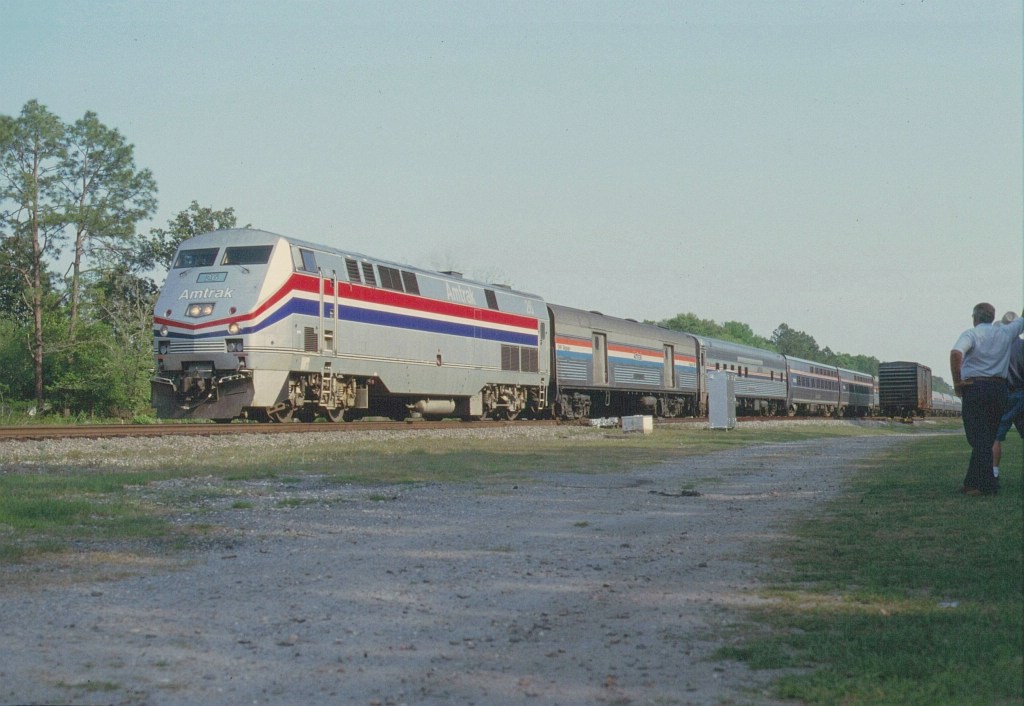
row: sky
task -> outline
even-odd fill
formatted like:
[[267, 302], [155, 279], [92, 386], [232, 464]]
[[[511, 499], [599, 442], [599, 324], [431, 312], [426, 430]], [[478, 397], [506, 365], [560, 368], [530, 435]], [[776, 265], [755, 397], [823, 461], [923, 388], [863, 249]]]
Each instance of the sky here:
[[1022, 142], [1022, 6], [1019, 0], [699, 0], [595, 2], [175, 0], [0, 0], [0, 114], [15, 116], [33, 98], [70, 124], [90, 110], [134, 146], [136, 165], [152, 170], [159, 189], [159, 210], [138, 231], [163, 226], [193, 201], [218, 209], [233, 207], [240, 223], [371, 256], [512, 285], [552, 302], [640, 320], [661, 320], [686, 312], [721, 323], [738, 320], [766, 338], [782, 322], [835, 351], [923, 363], [949, 381], [948, 353], [979, 301], [991, 301], [1000, 313], [1024, 308], [1024, 146]]

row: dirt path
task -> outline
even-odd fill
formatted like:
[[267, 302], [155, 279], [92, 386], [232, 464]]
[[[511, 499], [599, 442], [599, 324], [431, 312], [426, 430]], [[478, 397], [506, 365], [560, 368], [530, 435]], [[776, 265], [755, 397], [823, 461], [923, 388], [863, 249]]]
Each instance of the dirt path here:
[[622, 475], [539, 474], [529, 483], [513, 485], [436, 485], [399, 488], [317, 487], [317, 479], [252, 494], [263, 499], [247, 509], [218, 508], [200, 520], [226, 529], [216, 546], [191, 554], [185, 567], [133, 566], [123, 579], [62, 583], [54, 573], [9, 575], [0, 594], [0, 703], [153, 704], [722, 704], [767, 703], [757, 690], [768, 675], [749, 672], [739, 664], [708, 660], [737, 618], [736, 608], [756, 602], [751, 593], [767, 566], [762, 549], [785, 532], [785, 523], [810, 513], [819, 502], [834, 495], [856, 462], [901, 441], [899, 436], [830, 439], [758, 446], [676, 461]]

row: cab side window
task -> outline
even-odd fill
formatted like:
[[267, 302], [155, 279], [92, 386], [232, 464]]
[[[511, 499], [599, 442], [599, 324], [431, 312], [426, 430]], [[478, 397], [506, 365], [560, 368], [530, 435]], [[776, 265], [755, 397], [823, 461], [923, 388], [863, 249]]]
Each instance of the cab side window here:
[[300, 253], [302, 262], [302, 270], [309, 272], [317, 272], [318, 270], [315, 256], [312, 251], [304, 249], [300, 249]]

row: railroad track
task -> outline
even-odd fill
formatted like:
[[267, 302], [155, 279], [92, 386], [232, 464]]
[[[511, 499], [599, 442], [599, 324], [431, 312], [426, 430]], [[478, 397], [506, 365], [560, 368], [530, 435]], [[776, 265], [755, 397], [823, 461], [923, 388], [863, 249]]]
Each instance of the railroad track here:
[[329, 423], [236, 423], [228, 424], [206, 423], [166, 424], [52, 425], [0, 427], [0, 441], [30, 441], [72, 438], [90, 438], [94, 439], [126, 437], [179, 436], [205, 436], [251, 434], [291, 434], [364, 431], [369, 430], [431, 430], [467, 428], [491, 428], [502, 426], [548, 425], [558, 423], [550, 420], [532, 421], [496, 421], [474, 422], [448, 421], [393, 421], [371, 420], [335, 424]]
[[[180, 436], [206, 436], [252, 434], [286, 434], [348, 432], [372, 430], [427, 430], [489, 428], [501, 426], [521, 427], [530, 425], [583, 424], [582, 422], [561, 422], [554, 420], [483, 421], [477, 422], [447, 421], [396, 421], [375, 419], [340, 423], [286, 423], [282, 424], [245, 422], [228, 424], [204, 423], [141, 424], [0, 426], [0, 441], [33, 441], [53, 439], [78, 438], [96, 439], [125, 437]], [[810, 417], [739, 417], [737, 422], [768, 422], [780, 423], [820, 420], [826, 418]], [[665, 419], [657, 418], [654, 423], [659, 426], [698, 424], [707, 423], [707, 418], [681, 418]]]

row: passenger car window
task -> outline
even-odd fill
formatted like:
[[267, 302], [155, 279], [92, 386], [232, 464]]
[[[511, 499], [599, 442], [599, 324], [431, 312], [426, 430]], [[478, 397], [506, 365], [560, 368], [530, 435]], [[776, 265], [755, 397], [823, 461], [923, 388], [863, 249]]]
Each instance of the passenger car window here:
[[219, 248], [205, 248], [199, 249], [183, 250], [179, 252], [174, 264], [173, 269], [189, 268], [194, 267], [205, 267], [214, 265]]

